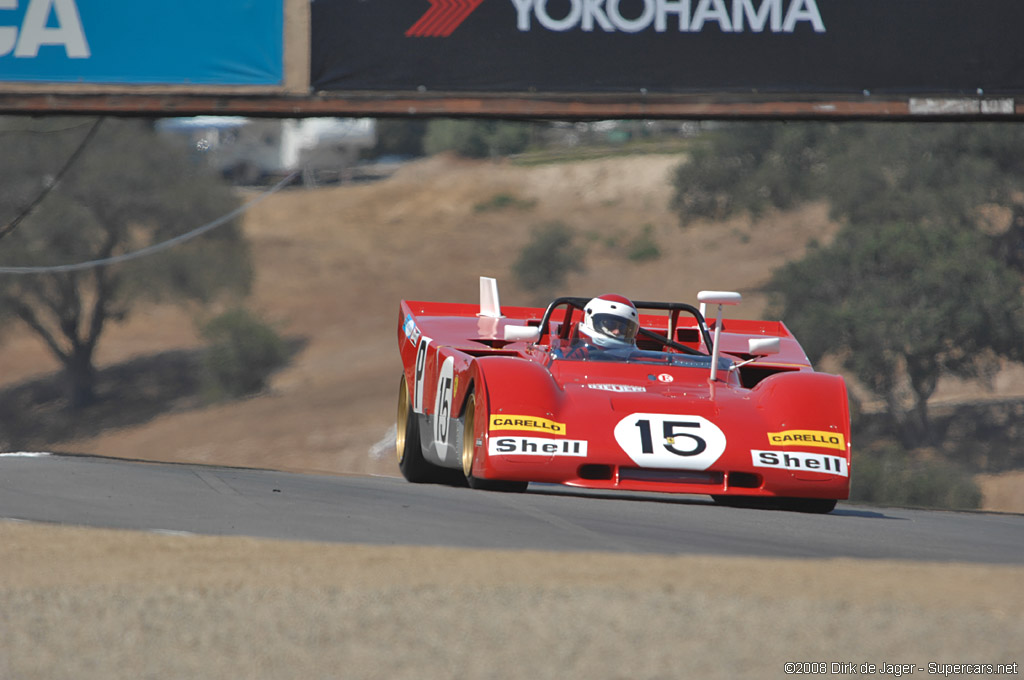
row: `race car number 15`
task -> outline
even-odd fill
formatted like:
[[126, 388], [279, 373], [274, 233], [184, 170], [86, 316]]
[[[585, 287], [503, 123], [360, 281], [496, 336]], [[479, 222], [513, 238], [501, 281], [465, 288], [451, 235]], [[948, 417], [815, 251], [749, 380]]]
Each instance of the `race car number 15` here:
[[726, 436], [715, 424], [697, 415], [636, 413], [621, 420], [615, 427], [614, 435], [618, 444], [636, 464], [642, 467], [676, 469], [704, 470], [717, 460], [725, 450]]

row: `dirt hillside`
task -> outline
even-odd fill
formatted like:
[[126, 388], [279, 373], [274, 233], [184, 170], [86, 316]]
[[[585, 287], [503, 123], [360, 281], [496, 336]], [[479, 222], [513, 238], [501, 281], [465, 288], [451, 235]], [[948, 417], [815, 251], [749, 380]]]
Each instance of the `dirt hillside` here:
[[[396, 350], [397, 302], [402, 298], [476, 302], [479, 275], [498, 277], [503, 304], [530, 304], [534, 296], [516, 287], [510, 268], [535, 227], [558, 219], [576, 230], [576, 244], [584, 248], [583, 271], [570, 276], [564, 292], [583, 296], [613, 291], [634, 297], [693, 300], [698, 289], [736, 289], [746, 296], [737, 314], [756, 318], [767, 302], [755, 291], [778, 265], [801, 255], [809, 240], [827, 241], [835, 231], [822, 204], [784, 215], [770, 215], [754, 224], [742, 219], [681, 229], [668, 208], [671, 172], [682, 158], [672, 155], [640, 155], [537, 166], [436, 157], [406, 164], [386, 180], [313, 189], [291, 188], [269, 197], [245, 215], [245, 229], [253, 247], [257, 277], [250, 305], [288, 337], [301, 341], [301, 349], [290, 366], [275, 376], [270, 391], [243, 401], [201, 409], [177, 409], [142, 424], [88, 438], [55, 443], [55, 449], [136, 458], [349, 473], [396, 474], [388, 441], [400, 368]], [[112, 328], [101, 340], [98, 363], [106, 365], [166, 350], [199, 347], [194, 321], [188, 311], [160, 306], [133, 316], [127, 324]], [[8, 385], [57, 368], [36, 339], [15, 329], [0, 352], [0, 373]], [[627, 243], [647, 226], [662, 255], [658, 259], [635, 263], [624, 254]], [[1019, 379], [996, 383], [996, 390], [1011, 391]]]

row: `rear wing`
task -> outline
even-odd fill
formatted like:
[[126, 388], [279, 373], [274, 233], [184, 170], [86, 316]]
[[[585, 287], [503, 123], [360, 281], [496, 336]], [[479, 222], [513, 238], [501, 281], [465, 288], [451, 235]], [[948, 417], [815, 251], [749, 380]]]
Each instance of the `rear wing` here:
[[[481, 276], [479, 304], [408, 301], [402, 301], [400, 323], [412, 326], [438, 341], [452, 346], [469, 348], [485, 346], [494, 350], [521, 343], [536, 344], [546, 336], [568, 340], [576, 313], [580, 319], [589, 297], [559, 297], [545, 308], [502, 306], [496, 279]], [[641, 314], [639, 343], [669, 347], [676, 351], [706, 355], [725, 354], [742, 364], [771, 355], [771, 366], [785, 370], [810, 369], [810, 363], [798, 342], [781, 321], [726, 319], [720, 312], [710, 324], [700, 309], [682, 302], [634, 301]], [[729, 305], [741, 301], [739, 293], [704, 291], [697, 295], [703, 305]], [[718, 361], [711, 361], [714, 370]]]

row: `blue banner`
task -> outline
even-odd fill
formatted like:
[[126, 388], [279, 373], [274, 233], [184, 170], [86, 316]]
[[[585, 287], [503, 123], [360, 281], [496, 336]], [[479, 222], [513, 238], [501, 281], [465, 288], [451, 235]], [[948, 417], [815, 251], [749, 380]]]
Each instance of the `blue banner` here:
[[167, 3], [148, 0], [0, 0], [0, 81], [120, 84], [214, 85], [282, 85], [284, 80], [284, 0], [176, 0]]

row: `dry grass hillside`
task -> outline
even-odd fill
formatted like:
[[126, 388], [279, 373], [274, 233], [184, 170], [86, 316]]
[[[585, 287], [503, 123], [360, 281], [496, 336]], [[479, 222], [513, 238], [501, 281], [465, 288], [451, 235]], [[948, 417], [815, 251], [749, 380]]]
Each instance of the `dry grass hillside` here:
[[[693, 300], [698, 289], [735, 289], [746, 295], [738, 314], [752, 318], [763, 311], [766, 301], [755, 292], [776, 266], [801, 255], [810, 239], [827, 240], [834, 231], [824, 205], [813, 206], [792, 214], [768, 216], [755, 224], [739, 219], [723, 224], [699, 224], [682, 231], [668, 208], [671, 171], [682, 159], [672, 155], [642, 155], [536, 166], [437, 157], [406, 164], [385, 181], [308, 190], [291, 189], [272, 195], [245, 215], [245, 230], [253, 246], [257, 277], [249, 304], [288, 337], [302, 342], [293, 362], [274, 377], [270, 390], [246, 400], [203, 408], [188, 400], [137, 424], [51, 444], [54, 449], [134, 458], [347, 473], [396, 474], [387, 438], [391, 428], [400, 367], [396, 349], [397, 302], [402, 298], [475, 302], [480, 274], [498, 277], [503, 304], [533, 303], [533, 295], [516, 287], [510, 268], [536, 226], [558, 219], [573, 228], [586, 252], [584, 271], [570, 276], [565, 293], [587, 295], [613, 291], [634, 297]], [[98, 363], [108, 365], [169, 350], [199, 347], [192, 313], [168, 306], [137, 313], [124, 325], [112, 328], [102, 340]], [[0, 356], [0, 374], [7, 385], [52, 372], [57, 367], [36, 340], [18, 329], [9, 334]], [[647, 224], [663, 255], [653, 261], [633, 262], [623, 254], [623, 245]], [[505, 208], [478, 209], [496, 196], [514, 197]]]

